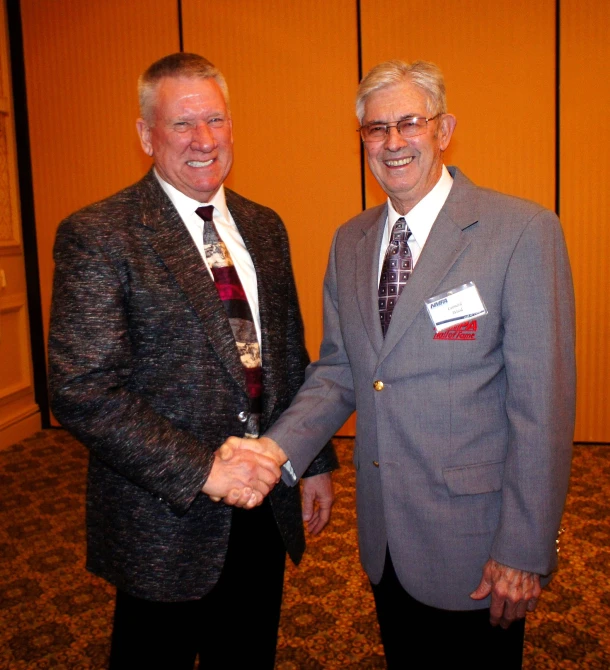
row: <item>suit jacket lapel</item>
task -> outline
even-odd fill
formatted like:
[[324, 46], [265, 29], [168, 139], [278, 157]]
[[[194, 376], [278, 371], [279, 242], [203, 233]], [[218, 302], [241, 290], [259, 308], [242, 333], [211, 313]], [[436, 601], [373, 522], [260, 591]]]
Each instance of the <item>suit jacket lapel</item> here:
[[245, 378], [242, 365], [238, 354], [233, 333], [215, 286], [187, 229], [175, 208], [158, 183], [151, 170], [142, 181], [144, 210], [142, 222], [152, 230], [150, 243], [189, 300], [198, 316], [205, 325], [205, 334], [220, 359], [241, 388], [245, 389]]
[[363, 322], [370, 341], [377, 355], [381, 351], [384, 341], [379, 318], [378, 299], [378, 281], [380, 248], [382, 241], [387, 215], [387, 205], [383, 205], [370, 210], [371, 218], [363, 223], [363, 236], [356, 246], [356, 276], [363, 279], [356, 282], [358, 302]]
[[277, 386], [274, 379], [274, 370], [282, 369], [283, 363], [274, 361], [275, 352], [270, 344], [270, 333], [273, 328], [272, 321], [276, 316], [273, 310], [268, 309], [269, 301], [267, 293], [268, 287], [273, 285], [275, 278], [273, 272], [276, 262], [286, 262], [286, 259], [274, 259], [274, 254], [278, 252], [277, 246], [270, 243], [267, 223], [261, 215], [261, 210], [249, 206], [249, 202], [231, 190], [225, 188], [227, 205], [253, 262], [257, 279], [257, 288], [260, 320], [261, 324], [261, 350], [264, 380], [263, 389], [263, 412], [261, 418], [261, 426], [267, 425], [275, 403], [275, 397], [274, 393]]
[[277, 279], [274, 270], [276, 263], [286, 263], [275, 240], [270, 237], [268, 221], [262, 209], [251, 206], [249, 201], [229, 189], [225, 188], [228, 207], [245, 244], [255, 269], [258, 298], [258, 307], [261, 324], [261, 352], [263, 367], [263, 410], [261, 418], [261, 426], [267, 426], [277, 399], [277, 388], [282, 387], [276, 380], [276, 373], [285, 367], [285, 361], [276, 361], [276, 352], [272, 344], [272, 332], [282, 332], [284, 326], [275, 322], [281, 317], [270, 307], [269, 290]]
[[420, 310], [425, 309], [424, 300], [434, 295], [443, 279], [469, 244], [469, 236], [463, 231], [477, 221], [476, 206], [476, 187], [460, 173], [451, 167], [454, 184], [447, 200], [434, 223], [417, 264], [399, 299], [392, 316], [392, 322], [384, 341], [380, 356], [380, 362], [397, 344], [406, 331], [410, 327]]

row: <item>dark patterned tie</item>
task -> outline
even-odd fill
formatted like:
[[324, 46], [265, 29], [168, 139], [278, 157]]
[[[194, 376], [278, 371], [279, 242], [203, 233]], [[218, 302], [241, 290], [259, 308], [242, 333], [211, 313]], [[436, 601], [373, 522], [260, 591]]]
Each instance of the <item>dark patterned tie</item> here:
[[413, 270], [413, 258], [407, 242], [412, 233], [407, 226], [405, 219], [401, 217], [396, 222], [392, 230], [388, 247], [383, 262], [379, 285], [378, 294], [379, 311], [382, 330], [385, 339], [394, 308], [403, 289]]
[[203, 206], [195, 211], [204, 221], [203, 239], [205, 255], [214, 279], [219, 296], [222, 301], [234, 335], [239, 355], [245, 372], [247, 393], [250, 401], [250, 409], [246, 423], [246, 437], [258, 437], [260, 426], [262, 387], [262, 374], [260, 350], [250, 306], [233, 262], [224, 242], [220, 239], [213, 221], [213, 206]]

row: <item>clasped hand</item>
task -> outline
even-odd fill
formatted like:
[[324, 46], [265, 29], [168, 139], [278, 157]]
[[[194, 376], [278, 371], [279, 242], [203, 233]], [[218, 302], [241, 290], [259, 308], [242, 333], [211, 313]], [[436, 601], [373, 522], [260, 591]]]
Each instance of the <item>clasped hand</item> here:
[[262, 437], [257, 440], [253, 439], [231, 437], [216, 451], [214, 462], [207, 480], [201, 491], [217, 502], [221, 500], [228, 504], [249, 509], [261, 504], [264, 498], [280, 480], [281, 476], [280, 466], [288, 460], [281, 448], [270, 438]]
[[[215, 502], [222, 501], [229, 505], [250, 509], [259, 505], [279, 481], [281, 477], [280, 467], [288, 460], [286, 455], [276, 442], [266, 437], [254, 439], [230, 437], [216, 452], [211, 472], [202, 490]], [[320, 533], [329, 521], [334, 498], [331, 473], [323, 473], [303, 479], [303, 519], [309, 532], [314, 535]]]

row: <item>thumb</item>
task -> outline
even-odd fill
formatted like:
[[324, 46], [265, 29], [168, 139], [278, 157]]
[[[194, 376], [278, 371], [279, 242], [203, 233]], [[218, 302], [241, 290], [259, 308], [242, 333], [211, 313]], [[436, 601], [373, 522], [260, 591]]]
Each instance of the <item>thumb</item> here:
[[231, 436], [221, 446], [218, 451], [221, 460], [226, 461], [231, 459], [234, 455], [236, 450], [240, 448], [241, 446], [242, 439], [237, 437]]
[[480, 582], [476, 589], [470, 595], [471, 598], [475, 600], [481, 600], [487, 597], [491, 593], [493, 584], [489, 580], [484, 573]]
[[232, 458], [234, 454], [234, 450], [232, 446], [225, 442], [218, 450], [218, 455], [222, 461], [227, 461]]
[[304, 488], [302, 501], [303, 511], [302, 513], [303, 521], [307, 522], [313, 517], [314, 509], [314, 496], [312, 492]]

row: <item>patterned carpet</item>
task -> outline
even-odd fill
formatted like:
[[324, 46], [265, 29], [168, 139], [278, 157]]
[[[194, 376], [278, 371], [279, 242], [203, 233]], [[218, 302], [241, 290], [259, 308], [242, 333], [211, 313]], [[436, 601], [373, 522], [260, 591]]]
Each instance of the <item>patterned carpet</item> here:
[[[0, 669], [102, 669], [106, 664], [113, 589], [84, 570], [83, 498], [86, 451], [62, 430], [49, 430], [0, 453]], [[282, 670], [361, 669], [385, 667], [370, 589], [358, 563], [353, 494], [354, 477], [351, 465], [351, 440], [336, 440], [342, 468], [335, 477], [337, 501], [330, 526], [319, 538], [312, 539], [301, 567], [288, 566], [276, 667]], [[576, 447], [571, 488], [564, 523], [567, 530], [562, 539], [560, 573], [544, 594], [537, 611], [528, 618], [524, 669], [610, 669], [610, 502], [607, 486], [610, 475], [610, 447]]]

